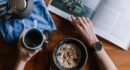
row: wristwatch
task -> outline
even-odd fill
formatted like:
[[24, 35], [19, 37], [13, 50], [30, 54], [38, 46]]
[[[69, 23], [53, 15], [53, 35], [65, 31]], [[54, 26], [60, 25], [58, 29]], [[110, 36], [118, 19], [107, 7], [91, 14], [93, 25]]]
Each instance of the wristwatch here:
[[101, 46], [103, 46], [101, 42], [98, 42], [94, 43], [91, 47], [94, 52], [99, 51], [101, 51], [103, 47]]

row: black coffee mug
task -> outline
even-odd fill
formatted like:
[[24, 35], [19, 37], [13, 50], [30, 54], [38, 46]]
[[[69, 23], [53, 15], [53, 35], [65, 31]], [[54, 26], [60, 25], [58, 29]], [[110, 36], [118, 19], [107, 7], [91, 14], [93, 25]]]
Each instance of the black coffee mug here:
[[45, 37], [42, 32], [38, 29], [34, 28], [32, 28], [30, 29], [25, 32], [24, 33], [22, 38], [22, 42], [25, 48], [33, 50], [37, 49], [42, 47], [45, 41]]

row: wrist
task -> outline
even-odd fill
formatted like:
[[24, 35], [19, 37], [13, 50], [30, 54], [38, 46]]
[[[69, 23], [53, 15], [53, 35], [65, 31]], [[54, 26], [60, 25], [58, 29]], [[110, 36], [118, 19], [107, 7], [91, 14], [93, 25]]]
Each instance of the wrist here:
[[28, 62], [21, 59], [18, 59], [17, 62], [18, 63], [26, 64]]
[[26, 62], [20, 59], [18, 59], [15, 66], [14, 70], [24, 70], [24, 68], [26, 64]]
[[95, 43], [91, 46], [89, 48], [92, 53], [99, 52], [100, 52], [104, 49], [103, 48], [102, 42], [97, 42]]
[[100, 41], [97, 39], [99, 38], [95, 37], [93, 38], [88, 41], [90, 46], [91, 46], [96, 43]]
[[27, 61], [20, 58], [18, 58], [17, 62], [20, 63], [26, 64], [27, 62]]
[[27, 54], [25, 53], [23, 54], [19, 54], [18, 59], [18, 60], [24, 62], [28, 62], [31, 58], [31, 54], [30, 56], [28, 52]]

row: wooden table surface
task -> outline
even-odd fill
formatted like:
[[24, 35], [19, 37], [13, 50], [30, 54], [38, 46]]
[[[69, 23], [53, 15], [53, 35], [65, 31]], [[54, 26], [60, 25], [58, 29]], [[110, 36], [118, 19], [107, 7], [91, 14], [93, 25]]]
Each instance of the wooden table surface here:
[[[36, 55], [26, 64], [25, 69], [26, 70], [47, 70], [47, 68], [50, 64], [52, 69], [52, 70], [56, 70], [56, 68], [52, 58], [52, 53], [55, 46], [58, 41], [64, 38], [66, 38], [71, 37], [76, 38], [82, 41], [87, 47], [87, 44], [86, 44], [84, 39], [78, 34], [77, 30], [73, 28], [73, 27], [70, 23], [69, 21], [63, 19], [56, 15], [52, 13], [51, 14], [51, 15], [54, 20], [56, 24], [57, 30], [51, 33], [53, 35], [51, 35], [52, 37], [48, 45], [47, 46], [48, 51], [49, 49], [50, 63], [49, 65], [48, 61], [48, 57], [47, 59], [45, 49], [43, 46], [43, 50]], [[108, 54], [111, 58], [114, 63], [115, 63], [116, 67], [120, 70], [130, 70], [130, 49], [127, 51], [125, 51], [112, 44], [105, 40], [101, 38], [99, 38], [103, 43], [105, 49]], [[0, 40], [0, 70], [13, 70], [15, 64], [17, 59], [17, 52], [18, 54], [17, 47], [14, 45], [5, 43], [1, 37]], [[94, 58], [92, 53], [90, 52], [88, 52], [88, 59], [87, 63], [83, 66], [82, 70], [98, 70], [98, 67], [96, 62]], [[46, 4], [48, 4], [48, 0], [46, 0]]]

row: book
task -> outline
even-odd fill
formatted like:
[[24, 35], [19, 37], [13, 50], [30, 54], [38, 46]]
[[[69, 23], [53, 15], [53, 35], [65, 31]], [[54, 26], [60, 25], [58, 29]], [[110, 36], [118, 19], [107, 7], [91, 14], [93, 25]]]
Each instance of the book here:
[[48, 8], [48, 10], [66, 19], [70, 21], [72, 21], [71, 19], [71, 15], [78, 16], [83, 16], [87, 18], [90, 18], [93, 24], [97, 35], [105, 39], [121, 48], [125, 50], [128, 50], [130, 43], [130, 11], [130, 0], [51, 0], [47, 8]]

